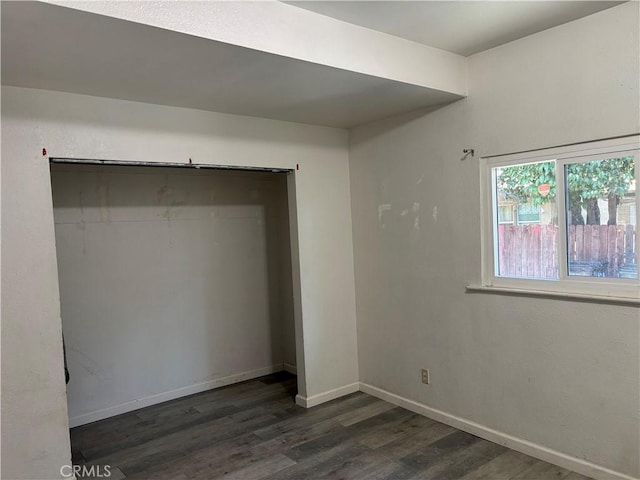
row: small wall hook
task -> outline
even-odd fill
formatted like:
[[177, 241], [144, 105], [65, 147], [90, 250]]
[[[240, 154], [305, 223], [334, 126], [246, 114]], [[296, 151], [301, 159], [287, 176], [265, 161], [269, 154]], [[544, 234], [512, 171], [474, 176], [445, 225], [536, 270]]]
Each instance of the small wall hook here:
[[469, 155], [473, 157], [475, 153], [475, 150], [473, 149], [465, 148], [467, 149], [463, 149], [463, 156], [461, 159], [461, 160], [465, 160]]

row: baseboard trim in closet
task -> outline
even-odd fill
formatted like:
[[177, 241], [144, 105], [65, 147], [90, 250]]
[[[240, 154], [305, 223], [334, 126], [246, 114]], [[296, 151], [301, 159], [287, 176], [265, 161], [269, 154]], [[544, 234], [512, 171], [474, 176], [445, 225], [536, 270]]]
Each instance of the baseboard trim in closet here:
[[192, 385], [187, 386], [134, 400], [111, 407], [86, 413], [69, 418], [69, 424], [70, 428], [83, 425], [128, 412], [160, 403], [189, 395], [194, 394], [248, 380], [273, 373], [283, 370], [283, 363], [273, 365], [224, 377]]

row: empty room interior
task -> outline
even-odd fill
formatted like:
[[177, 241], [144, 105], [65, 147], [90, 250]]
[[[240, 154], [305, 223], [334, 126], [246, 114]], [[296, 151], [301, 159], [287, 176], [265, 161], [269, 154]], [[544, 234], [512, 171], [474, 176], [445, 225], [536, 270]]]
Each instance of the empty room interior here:
[[1, 479], [232, 479], [640, 480], [640, 292], [637, 221], [640, 199], [640, 1], [73, 1], [1, 1]]

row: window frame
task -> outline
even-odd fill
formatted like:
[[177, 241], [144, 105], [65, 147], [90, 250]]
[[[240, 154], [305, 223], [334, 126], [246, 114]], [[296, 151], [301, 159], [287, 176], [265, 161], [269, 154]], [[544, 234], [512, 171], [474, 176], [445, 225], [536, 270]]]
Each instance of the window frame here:
[[[626, 299], [636, 299], [640, 297], [640, 279], [631, 279], [572, 276], [568, 275], [567, 238], [568, 234], [566, 206], [566, 191], [564, 179], [565, 165], [630, 155], [634, 155], [635, 169], [636, 195], [635, 200], [636, 211], [640, 211], [640, 134], [616, 139], [582, 143], [568, 146], [542, 149], [534, 151], [480, 158], [481, 187], [482, 280], [483, 287], [494, 288], [523, 290], [542, 293], [592, 295]], [[558, 236], [557, 240], [558, 264], [558, 279], [515, 278], [496, 275], [498, 268], [496, 255], [498, 222], [497, 203], [494, 198], [495, 192], [495, 179], [493, 168], [521, 164], [551, 161], [556, 161], [556, 205], [558, 213]], [[636, 256], [640, 254], [640, 225], [636, 224]]]

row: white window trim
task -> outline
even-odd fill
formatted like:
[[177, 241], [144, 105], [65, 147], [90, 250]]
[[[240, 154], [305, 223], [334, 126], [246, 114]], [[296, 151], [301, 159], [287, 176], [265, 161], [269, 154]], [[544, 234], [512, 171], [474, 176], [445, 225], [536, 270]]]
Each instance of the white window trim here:
[[[633, 303], [640, 298], [640, 279], [616, 279], [597, 277], [568, 276], [566, 260], [567, 256], [567, 237], [565, 199], [565, 194], [556, 194], [559, 232], [558, 239], [558, 250], [559, 280], [551, 280], [502, 277], [495, 275], [496, 261], [494, 257], [496, 239], [494, 225], [497, 225], [497, 213], [493, 199], [493, 191], [492, 168], [514, 164], [531, 163], [556, 160], [556, 184], [560, 185], [561, 176], [566, 164], [602, 159], [604, 154], [610, 158], [614, 155], [627, 153], [635, 155], [636, 211], [640, 210], [640, 135], [615, 139], [593, 142], [495, 157], [480, 157], [481, 189], [482, 287], [470, 287], [479, 290], [488, 290], [538, 293], [543, 296], [548, 295], [556, 296], [565, 294], [571, 297], [591, 296], [603, 299], [630, 299]], [[640, 235], [636, 234], [636, 252], [640, 252]]]

